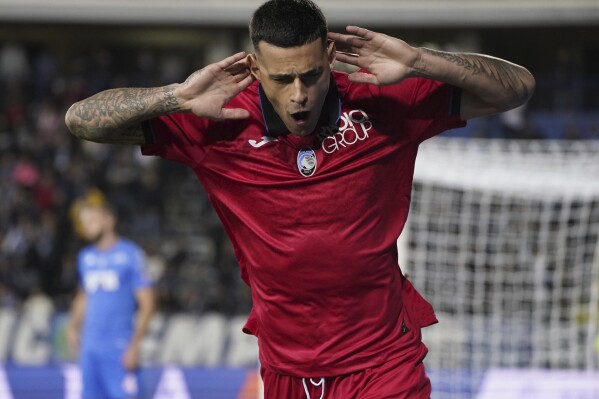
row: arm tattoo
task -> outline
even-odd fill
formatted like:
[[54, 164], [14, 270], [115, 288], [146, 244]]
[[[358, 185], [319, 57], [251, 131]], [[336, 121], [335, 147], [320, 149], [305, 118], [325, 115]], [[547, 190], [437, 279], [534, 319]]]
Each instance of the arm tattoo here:
[[505, 89], [509, 98], [515, 101], [519, 99], [526, 99], [532, 94], [527, 86], [523, 81], [523, 70], [515, 65], [499, 59], [487, 56], [463, 53], [453, 53], [433, 50], [426, 48], [421, 49], [430, 54], [440, 57], [469, 71], [474, 75], [480, 75], [493, 81]]
[[140, 122], [153, 117], [180, 111], [179, 103], [173, 93], [174, 86], [166, 86], [159, 88], [127, 88], [107, 90], [75, 104], [71, 108], [67, 113], [67, 123], [72, 133], [76, 136], [83, 139], [103, 143], [143, 145], [145, 141]]

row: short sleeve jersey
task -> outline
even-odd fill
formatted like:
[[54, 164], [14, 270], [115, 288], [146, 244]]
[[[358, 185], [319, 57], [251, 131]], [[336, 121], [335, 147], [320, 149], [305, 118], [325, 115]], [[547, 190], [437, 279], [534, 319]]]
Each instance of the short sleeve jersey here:
[[252, 117], [239, 121], [213, 121], [188, 114], [172, 114], [147, 121], [143, 127], [151, 143], [141, 148], [144, 155], [156, 155], [186, 164], [193, 170], [204, 187], [234, 246], [243, 279], [251, 286], [253, 305], [245, 330], [258, 337], [262, 365], [278, 373], [306, 377], [339, 375], [374, 366], [401, 355], [411, 343], [401, 330], [405, 311], [411, 310], [412, 318], [419, 327], [437, 322], [432, 308], [403, 277], [399, 267], [396, 241], [405, 224], [409, 208], [413, 174], [418, 145], [424, 140], [448, 129], [466, 125], [455, 112], [458, 90], [440, 82], [417, 78], [408, 79], [398, 84], [384, 87], [351, 83], [345, 73], [334, 71], [322, 115], [332, 117], [308, 136], [289, 135], [256, 82], [231, 100], [227, 107], [248, 109]]
[[106, 340], [128, 340], [132, 336], [136, 306], [135, 291], [151, 286], [151, 281], [146, 272], [145, 255], [141, 248], [134, 243], [124, 239], [119, 239], [116, 244], [107, 250], [102, 250], [94, 246], [87, 246], [78, 253], [78, 267], [81, 285], [86, 295], [86, 309], [83, 330], [83, 344], [92, 345], [96, 342], [106, 342]]

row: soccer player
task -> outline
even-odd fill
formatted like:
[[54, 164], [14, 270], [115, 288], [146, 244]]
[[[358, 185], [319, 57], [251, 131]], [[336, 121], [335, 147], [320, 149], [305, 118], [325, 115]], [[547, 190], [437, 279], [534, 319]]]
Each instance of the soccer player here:
[[[116, 218], [112, 210], [106, 205], [83, 203], [77, 212], [82, 233], [91, 244], [81, 250], [78, 256], [78, 264], [81, 286], [73, 302], [67, 332], [70, 346], [75, 353], [79, 352], [79, 362], [82, 374], [84, 399], [114, 399], [137, 398], [139, 394], [138, 374], [137, 376], [140, 343], [146, 331], [154, 309], [154, 296], [150, 281], [145, 270], [144, 251], [138, 246], [129, 240], [119, 237], [115, 229]], [[79, 343], [80, 330], [83, 323], [81, 343]]]
[[[184, 82], [153, 88], [122, 88], [107, 90], [72, 105], [65, 118], [71, 132], [84, 140], [139, 145], [144, 155], [154, 155], [184, 163], [192, 169], [207, 192], [232, 241], [244, 280], [251, 287], [253, 307], [244, 330], [257, 336], [266, 399], [335, 398], [428, 398], [432, 389], [422, 363], [427, 351], [421, 340], [420, 328], [437, 322], [432, 307], [415, 290], [399, 269], [396, 241], [407, 219], [415, 159], [420, 142], [449, 129], [463, 126], [469, 118], [501, 112], [523, 104], [531, 97], [535, 84], [532, 75], [523, 67], [487, 55], [445, 52], [413, 47], [399, 39], [350, 25], [345, 33], [329, 33], [321, 11], [311, 0], [271, 0], [255, 10], [249, 27], [255, 53], [238, 53], [195, 72]], [[348, 75], [332, 69], [336, 59], [360, 68]]]

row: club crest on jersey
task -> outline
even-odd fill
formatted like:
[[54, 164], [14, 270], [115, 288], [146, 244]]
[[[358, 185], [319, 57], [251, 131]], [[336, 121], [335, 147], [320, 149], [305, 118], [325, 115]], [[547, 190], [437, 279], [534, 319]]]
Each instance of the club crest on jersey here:
[[315, 172], [317, 164], [316, 153], [310, 148], [301, 149], [298, 153], [297, 158], [297, 165], [298, 169], [302, 176], [307, 177], [312, 176]]

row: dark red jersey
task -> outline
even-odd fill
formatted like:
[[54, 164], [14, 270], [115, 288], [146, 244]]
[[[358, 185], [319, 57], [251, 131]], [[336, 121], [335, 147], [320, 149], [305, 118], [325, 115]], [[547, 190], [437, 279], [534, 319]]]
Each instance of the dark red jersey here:
[[172, 114], [145, 122], [144, 128], [152, 142], [142, 148], [143, 153], [181, 162], [192, 168], [205, 188], [233, 243], [243, 278], [251, 286], [253, 308], [245, 329], [258, 337], [261, 365], [277, 373], [306, 377], [320, 377], [344, 374], [374, 366], [403, 355], [419, 336], [408, 331], [437, 322], [432, 308], [403, 277], [399, 268], [396, 242], [405, 224], [409, 208], [414, 165], [419, 143], [445, 130], [466, 125], [458, 116], [459, 90], [432, 80], [412, 78], [395, 85], [381, 87], [349, 82], [346, 74], [334, 71], [322, 113], [321, 126], [305, 138], [289, 134], [256, 82], [230, 101], [228, 107], [248, 109], [252, 116], [245, 120], [213, 121], [188, 114]]

